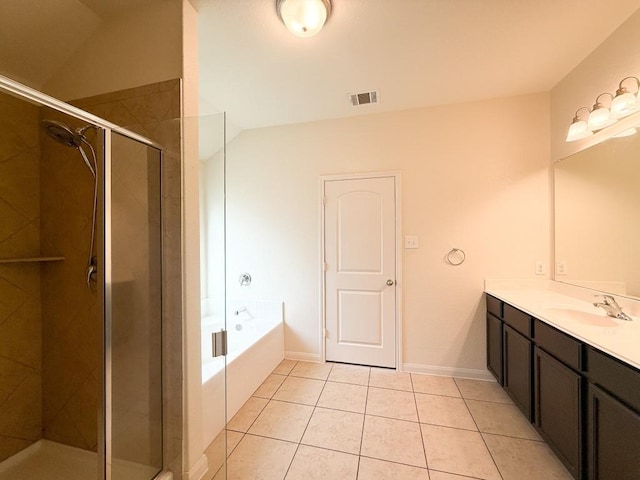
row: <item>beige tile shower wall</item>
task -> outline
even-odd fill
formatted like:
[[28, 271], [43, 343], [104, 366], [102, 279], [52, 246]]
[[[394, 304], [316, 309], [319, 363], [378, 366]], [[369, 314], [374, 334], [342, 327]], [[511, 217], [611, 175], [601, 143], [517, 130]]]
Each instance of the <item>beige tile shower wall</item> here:
[[[0, 462], [41, 438], [41, 373], [40, 268], [38, 263], [16, 263], [12, 264], [0, 264]], [[0, 258], [31, 257], [39, 254], [40, 217], [39, 192], [39, 139], [37, 107], [5, 94], [0, 94]]]
[[180, 117], [180, 80], [173, 80], [78, 100], [73, 103], [83, 109], [143, 135], [162, 145], [164, 154], [161, 178], [162, 182], [163, 266], [163, 376], [164, 392], [163, 405], [165, 422], [164, 429], [164, 466], [174, 471], [174, 478], [179, 480], [182, 469], [182, 340], [181, 253], [181, 232], [180, 228], [181, 204]]
[[[62, 145], [41, 132], [41, 178], [47, 179], [41, 183], [41, 250], [43, 254], [64, 257], [64, 261], [43, 265], [41, 279], [43, 340], [42, 344], [43, 366], [43, 435], [46, 439], [88, 450], [97, 451], [98, 411], [100, 392], [102, 335], [95, 282], [90, 291], [85, 282], [91, 232], [93, 192], [93, 178], [83, 161], [78, 150]], [[58, 120], [76, 128], [80, 124], [45, 107], [40, 110], [41, 119]]]

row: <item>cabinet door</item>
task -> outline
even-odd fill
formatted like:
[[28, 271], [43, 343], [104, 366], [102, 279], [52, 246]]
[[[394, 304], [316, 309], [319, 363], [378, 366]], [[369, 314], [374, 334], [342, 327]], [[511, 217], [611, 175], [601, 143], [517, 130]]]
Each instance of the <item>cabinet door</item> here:
[[532, 342], [505, 324], [503, 332], [504, 348], [504, 388], [527, 418], [532, 421]]
[[588, 446], [589, 480], [638, 480], [640, 476], [640, 416], [636, 413], [594, 385], [589, 384], [588, 393]]
[[542, 350], [536, 347], [534, 351], [534, 388], [535, 424], [541, 434], [575, 479], [580, 479], [582, 470], [581, 400], [582, 376], [578, 374]]
[[487, 367], [497, 380], [501, 386], [503, 383], [503, 332], [502, 321], [488, 313], [487, 316]]

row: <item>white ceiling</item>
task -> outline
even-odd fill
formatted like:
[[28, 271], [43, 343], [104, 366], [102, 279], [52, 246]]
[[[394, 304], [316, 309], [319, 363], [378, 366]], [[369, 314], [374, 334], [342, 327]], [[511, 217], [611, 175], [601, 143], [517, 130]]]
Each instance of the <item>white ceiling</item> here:
[[[638, 0], [333, 0], [333, 12], [324, 29], [316, 37], [300, 39], [289, 33], [276, 15], [275, 0], [199, 0], [201, 115], [226, 110], [229, 123], [241, 128], [251, 128], [332, 118], [548, 91], [640, 7]], [[381, 104], [353, 108], [347, 100], [347, 94], [378, 88]]]

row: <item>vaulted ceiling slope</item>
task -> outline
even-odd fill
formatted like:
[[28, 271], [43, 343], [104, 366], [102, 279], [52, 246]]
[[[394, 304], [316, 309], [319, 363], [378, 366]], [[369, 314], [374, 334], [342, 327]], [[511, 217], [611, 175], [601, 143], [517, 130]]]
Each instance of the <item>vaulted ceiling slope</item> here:
[[72, 58], [74, 54], [96, 31], [103, 22], [134, 8], [146, 6], [151, 9], [158, 0], [0, 0], [0, 73], [9, 74], [13, 79], [39, 89]]
[[[324, 29], [315, 37], [301, 39], [289, 33], [276, 15], [275, 0], [199, 0], [201, 114], [226, 110], [229, 122], [243, 129], [310, 121], [548, 91], [640, 7], [639, 0], [333, 0], [333, 12]], [[379, 89], [380, 104], [352, 107], [346, 94]]]

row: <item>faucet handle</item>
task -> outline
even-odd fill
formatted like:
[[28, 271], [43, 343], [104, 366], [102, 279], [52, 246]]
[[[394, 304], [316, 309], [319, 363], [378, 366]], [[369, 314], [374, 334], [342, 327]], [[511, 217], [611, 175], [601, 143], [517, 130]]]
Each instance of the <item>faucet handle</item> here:
[[614, 297], [608, 294], [595, 294], [594, 297], [603, 299], [602, 300], [602, 304], [603, 302], [606, 306], [607, 305], [618, 307], [618, 305]]

